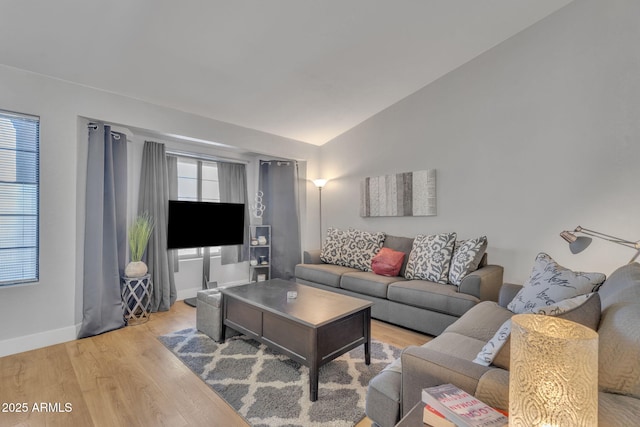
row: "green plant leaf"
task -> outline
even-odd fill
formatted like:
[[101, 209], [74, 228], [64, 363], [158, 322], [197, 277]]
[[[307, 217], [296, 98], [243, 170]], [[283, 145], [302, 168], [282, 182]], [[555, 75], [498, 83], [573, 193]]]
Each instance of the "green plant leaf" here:
[[155, 224], [153, 218], [146, 212], [137, 216], [129, 228], [128, 237], [130, 252], [130, 257], [132, 262], [141, 261], [145, 251]]

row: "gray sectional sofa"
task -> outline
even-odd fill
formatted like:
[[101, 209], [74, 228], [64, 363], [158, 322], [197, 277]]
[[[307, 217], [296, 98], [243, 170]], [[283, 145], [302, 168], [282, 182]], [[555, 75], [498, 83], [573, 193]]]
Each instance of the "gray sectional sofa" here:
[[487, 254], [482, 257], [478, 269], [465, 277], [459, 286], [432, 282], [424, 280], [409, 280], [404, 277], [406, 266], [413, 244], [414, 238], [387, 235], [384, 239], [383, 247], [406, 253], [399, 276], [391, 277], [378, 275], [370, 271], [321, 262], [320, 250], [304, 252], [303, 263], [296, 266], [295, 270], [296, 282], [368, 300], [373, 302], [371, 317], [432, 335], [438, 335], [461, 316], [481, 301], [497, 301], [503, 278], [503, 267], [496, 265], [487, 265]]
[[[473, 362], [477, 354], [507, 319], [514, 315], [506, 307], [520, 289], [519, 285], [505, 284], [500, 291], [499, 303], [483, 302], [474, 307], [437, 337], [422, 346], [410, 346], [405, 349], [400, 358], [370, 381], [367, 394], [366, 413], [376, 426], [391, 427], [420, 400], [422, 388], [448, 383], [452, 383], [495, 407], [508, 410], [510, 351], [506, 343], [491, 365], [483, 366]], [[599, 392], [598, 425], [604, 427], [614, 427], [638, 425], [640, 411], [640, 264], [634, 263], [619, 267], [603, 284], [597, 294], [586, 303], [559, 316], [597, 330], [599, 337]]]

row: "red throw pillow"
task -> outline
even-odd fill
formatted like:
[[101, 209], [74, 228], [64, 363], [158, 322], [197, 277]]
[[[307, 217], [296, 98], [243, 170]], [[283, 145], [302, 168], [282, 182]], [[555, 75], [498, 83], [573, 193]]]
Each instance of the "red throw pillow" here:
[[387, 248], [383, 247], [372, 259], [372, 269], [377, 275], [392, 276], [390, 277], [398, 276], [404, 260], [405, 253]]

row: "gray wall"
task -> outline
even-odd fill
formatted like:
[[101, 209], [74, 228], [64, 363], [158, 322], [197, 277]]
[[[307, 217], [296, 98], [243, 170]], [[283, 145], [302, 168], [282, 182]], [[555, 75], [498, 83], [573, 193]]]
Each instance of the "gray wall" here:
[[[41, 159], [40, 242], [40, 281], [36, 284], [0, 288], [0, 324], [5, 325], [0, 331], [0, 356], [73, 339], [82, 316], [82, 289], [84, 218], [84, 178], [86, 174], [87, 133], [85, 117], [170, 135], [180, 135], [201, 140], [228, 144], [249, 152], [306, 160], [309, 171], [315, 175], [318, 167], [318, 147], [296, 141], [170, 109], [5, 66], [0, 65], [0, 108], [40, 116]], [[303, 235], [317, 235], [317, 222], [303, 218]], [[308, 202], [313, 206], [317, 199], [313, 193]], [[131, 178], [139, 181], [139, 173]]]
[[[323, 192], [323, 222], [325, 226], [354, 227], [408, 236], [423, 233], [456, 231], [461, 239], [487, 234], [489, 242], [489, 262], [505, 265], [505, 280], [519, 282], [528, 278], [535, 255], [544, 250], [566, 267], [609, 273], [632, 257], [633, 250], [599, 240], [580, 255], [571, 255], [558, 232], [579, 225], [633, 240], [640, 238], [640, 200], [638, 196], [640, 148], [640, 2], [633, 0], [581, 0], [573, 3], [321, 147], [322, 176], [331, 179]], [[364, 177], [429, 168], [437, 168], [438, 213], [437, 217], [393, 218], [359, 218], [359, 181]]]

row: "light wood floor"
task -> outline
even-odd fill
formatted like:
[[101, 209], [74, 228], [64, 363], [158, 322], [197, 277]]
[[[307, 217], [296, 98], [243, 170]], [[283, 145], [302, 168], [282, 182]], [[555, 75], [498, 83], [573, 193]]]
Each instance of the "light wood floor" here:
[[[0, 426], [115, 426], [246, 426], [245, 422], [214, 392], [158, 341], [156, 337], [179, 329], [195, 327], [195, 310], [179, 300], [169, 312], [153, 313], [149, 322], [142, 325], [132, 326], [93, 337], [0, 358]], [[376, 321], [372, 321], [372, 337], [399, 347], [424, 344], [431, 337]], [[371, 421], [364, 419], [357, 427], [369, 426]], [[27, 412], [15, 412], [23, 408]]]

